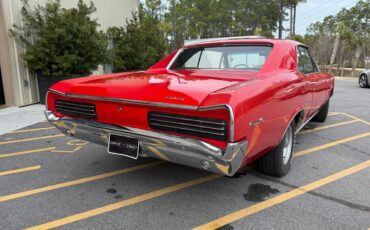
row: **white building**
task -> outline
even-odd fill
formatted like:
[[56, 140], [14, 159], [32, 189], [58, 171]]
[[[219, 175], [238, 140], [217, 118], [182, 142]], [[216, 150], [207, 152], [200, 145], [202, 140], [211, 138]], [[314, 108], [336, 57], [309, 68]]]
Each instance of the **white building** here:
[[[31, 75], [28, 71], [20, 55], [24, 51], [22, 47], [15, 42], [14, 38], [10, 36], [9, 30], [13, 24], [20, 24], [21, 19], [20, 12], [22, 5], [20, 0], [0, 0], [0, 82], [0, 107], [3, 103], [7, 106], [21, 106], [39, 102], [38, 88], [36, 76]], [[133, 12], [138, 12], [139, 0], [85, 0], [86, 3], [92, 1], [95, 5], [97, 9], [95, 15], [103, 31], [112, 26], [123, 26], [127, 18], [131, 17]], [[68, 8], [76, 6], [78, 0], [61, 0], [62, 7]], [[30, 0], [29, 4], [32, 7], [39, 4], [42, 5], [48, 0]]]

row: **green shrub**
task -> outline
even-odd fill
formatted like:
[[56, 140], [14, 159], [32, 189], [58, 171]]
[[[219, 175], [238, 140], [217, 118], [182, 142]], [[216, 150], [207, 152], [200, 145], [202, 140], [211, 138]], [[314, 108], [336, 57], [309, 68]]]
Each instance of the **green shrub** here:
[[10, 33], [17, 38], [24, 46], [26, 51], [22, 56], [31, 72], [44, 75], [57, 76], [86, 75], [97, 69], [98, 65], [104, 63], [106, 56], [106, 40], [103, 33], [98, 30], [99, 25], [96, 19], [91, 18], [96, 9], [92, 2], [88, 5], [81, 0], [78, 1], [76, 8], [65, 9], [61, 7], [60, 0], [50, 0], [43, 6], [38, 5], [31, 10], [27, 0], [23, 0], [23, 5], [21, 13], [23, 22], [22, 26], [14, 25]]
[[116, 72], [134, 70], [144, 70], [154, 64], [165, 56], [169, 46], [168, 42], [160, 28], [160, 21], [141, 6], [138, 15], [134, 13], [132, 19], [126, 21], [126, 25], [123, 27], [110, 27], [107, 33], [113, 44], [113, 47], [110, 53], [111, 58], [111, 62], [113, 65], [113, 71]]

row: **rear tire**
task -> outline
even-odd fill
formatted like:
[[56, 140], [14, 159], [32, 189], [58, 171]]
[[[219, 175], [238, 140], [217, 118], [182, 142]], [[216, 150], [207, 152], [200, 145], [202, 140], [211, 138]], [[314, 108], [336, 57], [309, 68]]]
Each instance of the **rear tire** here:
[[276, 148], [259, 159], [258, 163], [258, 167], [261, 172], [268, 175], [276, 177], [281, 177], [287, 174], [291, 167], [291, 163], [294, 149], [295, 135], [295, 125], [294, 120], [289, 126], [280, 144]]
[[329, 109], [329, 99], [323, 106], [315, 117], [312, 118], [312, 121], [320, 122], [324, 122], [326, 121]]
[[359, 78], [359, 86], [362, 88], [368, 88], [370, 87], [369, 82], [369, 80], [366, 74], [362, 74]]

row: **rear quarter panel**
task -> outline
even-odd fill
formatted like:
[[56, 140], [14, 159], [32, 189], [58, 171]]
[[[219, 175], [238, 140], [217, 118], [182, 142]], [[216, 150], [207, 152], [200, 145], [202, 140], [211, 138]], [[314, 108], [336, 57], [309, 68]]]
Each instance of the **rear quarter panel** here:
[[[241, 138], [245, 135], [249, 142], [249, 146], [246, 154], [245, 163], [249, 163], [271, 150], [279, 144], [288, 126], [297, 113], [301, 111], [308, 111], [311, 100], [309, 93], [305, 86], [306, 84], [303, 78], [297, 75], [293, 72], [285, 73], [276, 74], [263, 78], [259, 81], [245, 89], [249, 96], [242, 101], [236, 108], [236, 137]], [[262, 118], [264, 122], [251, 128], [251, 122], [254, 122]], [[243, 94], [242, 91], [237, 94]]]
[[[260, 72], [258, 79], [250, 82], [241, 87], [226, 91], [220, 91], [215, 95], [211, 95], [206, 102], [210, 102], [215, 103], [218, 99], [220, 103], [227, 101], [231, 105], [234, 111], [235, 123], [235, 141], [247, 139], [249, 144], [244, 160], [244, 165], [260, 157], [277, 146], [281, 141], [289, 124], [299, 112], [302, 116], [299, 122], [302, 123], [308, 118], [308, 112], [311, 108], [313, 95], [310, 85], [305, 76], [297, 73], [297, 63], [296, 48], [297, 44], [288, 41], [279, 44], [275, 44], [274, 48]], [[259, 120], [263, 119], [262, 123], [252, 126], [250, 124]]]

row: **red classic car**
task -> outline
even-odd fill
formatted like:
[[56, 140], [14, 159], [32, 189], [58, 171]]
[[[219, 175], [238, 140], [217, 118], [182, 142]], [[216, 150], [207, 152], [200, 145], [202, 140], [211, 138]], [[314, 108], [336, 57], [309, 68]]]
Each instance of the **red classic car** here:
[[47, 95], [47, 108], [45, 112], [47, 119], [63, 133], [73, 137], [106, 146], [109, 153], [122, 155], [135, 159], [139, 157], [151, 157], [198, 168], [230, 176], [246, 165], [256, 160], [261, 171], [272, 176], [283, 176], [289, 171], [293, 154], [295, 135], [310, 120], [321, 122], [325, 121], [328, 111], [330, 97], [333, 93], [334, 79], [332, 75], [321, 73], [306, 46], [295, 41], [257, 38], [240, 37], [196, 42], [175, 51], [146, 71], [118, 73], [98, 76], [93, 76], [63, 81], [52, 86]]

